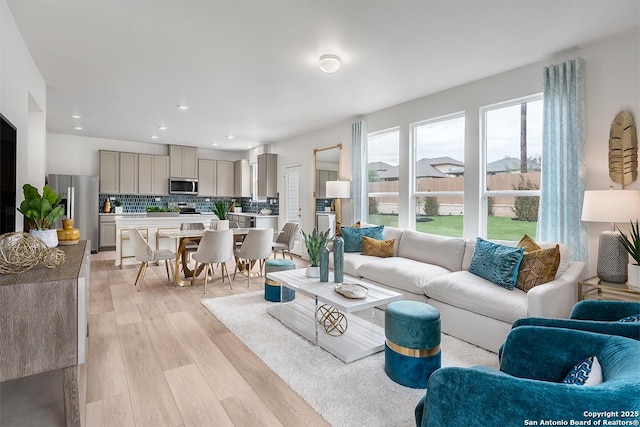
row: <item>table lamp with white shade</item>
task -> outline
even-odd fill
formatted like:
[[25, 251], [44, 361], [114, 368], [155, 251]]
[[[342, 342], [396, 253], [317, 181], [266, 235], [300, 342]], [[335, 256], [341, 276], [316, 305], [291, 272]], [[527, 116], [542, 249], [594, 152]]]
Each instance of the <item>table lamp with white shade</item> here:
[[596, 190], [594, 191], [585, 191], [581, 220], [588, 222], [607, 222], [612, 224], [612, 231], [602, 231], [599, 237], [597, 271], [598, 277], [605, 281], [615, 283], [625, 283], [627, 279], [628, 254], [618, 239], [619, 232], [615, 230], [615, 223], [623, 223], [627, 224], [631, 221], [637, 221], [640, 216], [640, 191], [630, 190]]
[[342, 181], [338, 180], [336, 181], [326, 181], [326, 197], [336, 199], [335, 201], [336, 221], [341, 223], [341, 199], [346, 198], [346, 199], [350, 198], [350, 181]]

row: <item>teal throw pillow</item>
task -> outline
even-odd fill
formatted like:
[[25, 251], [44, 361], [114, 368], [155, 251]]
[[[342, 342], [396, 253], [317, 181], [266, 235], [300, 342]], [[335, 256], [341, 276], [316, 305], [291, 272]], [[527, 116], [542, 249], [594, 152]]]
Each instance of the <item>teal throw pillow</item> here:
[[468, 272], [470, 272], [486, 279], [497, 285], [512, 291], [516, 284], [520, 264], [524, 255], [524, 249], [496, 244], [478, 237], [476, 241], [475, 249]]
[[344, 242], [344, 252], [362, 252], [362, 241], [364, 236], [379, 240], [383, 240], [383, 235], [384, 225], [360, 228], [350, 227], [341, 227], [342, 235]]

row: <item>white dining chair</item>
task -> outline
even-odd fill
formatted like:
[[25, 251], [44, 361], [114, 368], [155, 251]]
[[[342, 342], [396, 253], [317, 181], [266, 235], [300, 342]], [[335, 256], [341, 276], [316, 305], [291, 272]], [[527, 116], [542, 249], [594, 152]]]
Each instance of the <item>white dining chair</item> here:
[[226, 263], [234, 258], [234, 241], [233, 230], [223, 230], [219, 231], [207, 230], [204, 233], [197, 250], [192, 256], [196, 263], [196, 271], [199, 263], [205, 264], [204, 285], [204, 293], [206, 293], [206, 289], [209, 272], [210, 270], [213, 278], [214, 264], [221, 263], [222, 282], [224, 283], [225, 272], [232, 290], [230, 275], [227, 268]]
[[250, 229], [247, 234], [240, 248], [235, 251], [236, 261], [236, 266], [234, 272], [234, 280], [237, 272], [239, 263], [245, 263], [247, 270], [247, 286], [250, 286], [251, 269], [253, 264], [257, 261], [259, 262], [260, 275], [262, 275], [263, 267], [265, 260], [269, 258], [271, 254], [273, 241], [273, 228], [267, 228], [265, 229]]
[[[171, 276], [173, 276], [173, 264], [168, 262], [175, 259], [176, 256], [174, 252], [167, 250], [154, 250], [143, 237], [139, 230], [135, 228], [129, 228], [128, 233], [132, 246], [136, 260], [141, 262], [141, 263], [134, 285], [139, 292], [149, 263], [150, 262], [164, 261], [168, 279], [171, 280]], [[168, 273], [171, 267], [171, 275]]]

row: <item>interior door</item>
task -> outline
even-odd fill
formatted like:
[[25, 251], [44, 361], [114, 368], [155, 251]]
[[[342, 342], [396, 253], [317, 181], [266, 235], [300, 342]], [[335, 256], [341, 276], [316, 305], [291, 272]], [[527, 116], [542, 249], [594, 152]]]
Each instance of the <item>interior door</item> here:
[[[290, 222], [301, 223], [301, 210], [299, 201], [300, 183], [299, 184], [301, 165], [295, 165], [286, 167], [285, 168], [284, 184], [285, 190], [285, 202], [284, 200], [285, 218], [286, 222]], [[294, 246], [291, 251], [295, 255], [302, 256], [303, 246], [303, 239], [299, 231], [298, 236], [295, 241]]]

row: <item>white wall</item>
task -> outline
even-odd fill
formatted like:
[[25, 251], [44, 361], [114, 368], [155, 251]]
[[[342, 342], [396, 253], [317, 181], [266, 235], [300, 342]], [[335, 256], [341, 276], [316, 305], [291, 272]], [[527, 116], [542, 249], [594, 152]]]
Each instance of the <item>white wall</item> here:
[[[410, 123], [464, 111], [466, 128], [465, 170], [476, 176], [480, 167], [480, 130], [479, 107], [542, 92], [542, 67], [580, 56], [585, 60], [587, 189], [603, 189], [612, 184], [608, 176], [608, 161], [607, 157], [609, 129], [611, 122], [619, 110], [626, 109], [633, 112], [637, 125], [640, 121], [640, 35], [637, 29], [610, 38], [586, 44], [545, 61], [530, 65], [365, 115], [369, 133], [394, 127], [400, 127], [400, 180], [407, 183], [411, 168], [409, 152]], [[313, 150], [343, 142], [343, 178], [352, 179], [351, 150], [351, 124], [354, 120], [273, 144], [269, 150], [279, 154], [279, 172], [286, 163], [302, 163], [304, 171], [301, 194], [313, 194]], [[477, 183], [467, 179], [465, 190], [465, 236], [470, 237], [476, 236], [480, 228], [477, 214], [481, 196]], [[589, 264], [594, 275], [598, 234], [604, 228], [590, 223]], [[303, 205], [303, 228], [308, 231], [314, 227], [314, 206], [310, 195]], [[400, 202], [407, 213], [410, 199], [409, 186], [401, 187]], [[344, 223], [348, 223], [352, 216], [351, 204], [346, 202], [343, 206]], [[408, 224], [408, 216], [398, 218], [402, 227]], [[626, 188], [640, 190], [640, 180]], [[282, 198], [283, 184], [281, 179], [278, 187]]]
[[[168, 145], [88, 137], [75, 135], [47, 133], [47, 149], [46, 174], [55, 174], [84, 175], [99, 176], [99, 150], [106, 150], [161, 155], [168, 155], [169, 151]], [[198, 158], [225, 160], [236, 160], [241, 158], [242, 153], [203, 149], [198, 148]]]
[[[45, 139], [46, 101], [46, 85], [16, 25], [15, 21], [5, 0], [0, 0], [0, 111], [17, 129], [17, 172], [16, 176], [17, 188], [17, 204], [22, 200], [22, 186], [27, 182], [39, 188], [44, 185], [44, 164], [43, 159], [46, 153]], [[16, 230], [22, 230], [23, 218], [19, 212], [16, 218]]]

